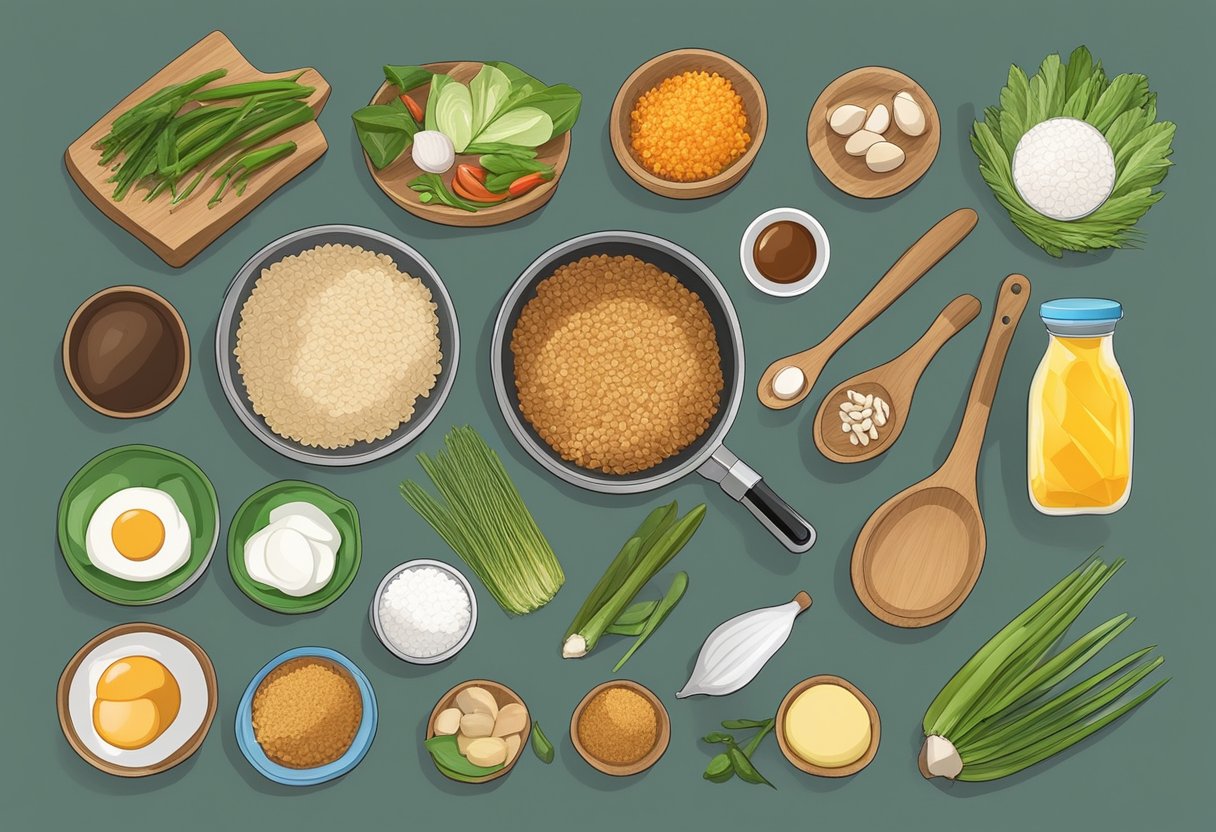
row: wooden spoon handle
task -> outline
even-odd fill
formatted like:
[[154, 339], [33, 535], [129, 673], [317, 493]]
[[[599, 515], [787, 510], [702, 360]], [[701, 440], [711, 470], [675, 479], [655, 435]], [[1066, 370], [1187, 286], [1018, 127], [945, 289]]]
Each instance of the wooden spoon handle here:
[[964, 294], [955, 298], [941, 311], [921, 338], [888, 365], [898, 384], [915, 386], [923, 370], [945, 343], [970, 323], [981, 310], [981, 302], [971, 294]]
[[1019, 274], [1011, 274], [1001, 284], [988, 335], [975, 374], [957, 439], [943, 470], [950, 468], [966, 478], [974, 486], [975, 472], [993, 401], [1007, 352], [1021, 317], [1029, 301], [1031, 287], [1027, 278]]
[[[829, 335], [813, 347], [779, 359], [770, 364], [759, 381], [757, 394], [762, 404], [772, 409], [784, 409], [799, 403], [809, 394], [825, 364], [837, 350], [887, 308], [968, 235], [977, 223], [977, 213], [969, 208], [961, 208], [944, 217], [906, 250], [896, 262]], [[802, 391], [791, 399], [779, 399], [773, 394], [771, 385], [778, 372], [788, 366], [796, 366], [804, 372], [805, 380]]]
[[974, 228], [977, 222], [977, 213], [969, 208], [961, 208], [944, 217], [909, 247], [870, 291], [825, 340], [832, 354], [887, 308], [965, 238]]

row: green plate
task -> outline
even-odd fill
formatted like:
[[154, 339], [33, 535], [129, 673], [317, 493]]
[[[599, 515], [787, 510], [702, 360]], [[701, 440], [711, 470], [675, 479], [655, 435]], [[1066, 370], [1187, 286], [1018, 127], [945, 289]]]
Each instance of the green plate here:
[[[179, 594], [201, 577], [212, 556], [218, 536], [219, 514], [217, 496], [209, 479], [193, 462], [175, 453], [153, 446], [134, 444], [117, 447], [99, 454], [87, 463], [69, 481], [59, 502], [57, 530], [60, 549], [69, 568], [82, 585], [101, 598], [123, 605], [143, 605], [157, 603]], [[188, 523], [191, 542], [190, 556], [186, 564], [163, 578], [144, 582], [126, 580], [100, 570], [89, 560], [85, 544], [88, 522], [102, 502], [117, 491], [130, 487], [158, 488], [171, 496]]]
[[[238, 509], [230, 525], [228, 535], [228, 562], [234, 582], [249, 597], [260, 605], [276, 612], [295, 614], [311, 612], [325, 607], [341, 596], [354, 580], [361, 560], [361, 536], [357, 511], [354, 504], [315, 484], [293, 480], [284, 480], [266, 486], [249, 497]], [[341, 544], [337, 553], [334, 574], [326, 585], [309, 596], [295, 597], [253, 580], [247, 572], [244, 561], [244, 545], [250, 537], [269, 523], [269, 513], [277, 507], [293, 501], [307, 501], [328, 514], [341, 535]]]

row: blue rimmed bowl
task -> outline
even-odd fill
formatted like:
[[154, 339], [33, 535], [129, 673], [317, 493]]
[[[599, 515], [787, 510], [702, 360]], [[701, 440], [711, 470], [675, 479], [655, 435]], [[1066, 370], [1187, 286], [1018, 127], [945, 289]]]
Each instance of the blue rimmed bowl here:
[[[376, 700], [369, 680], [355, 664], [339, 652], [324, 647], [301, 647], [284, 652], [263, 666], [250, 682], [239, 703], [236, 716], [236, 738], [243, 755], [256, 770], [270, 780], [283, 785], [299, 787], [315, 786], [343, 776], [359, 764], [368, 751], [375, 736], [378, 719]], [[285, 662], [296, 658], [316, 658], [329, 660], [343, 667], [354, 679], [360, 691], [362, 702], [362, 719], [351, 745], [340, 758], [323, 766], [307, 769], [294, 769], [276, 763], [267, 756], [255, 737], [252, 722], [252, 702], [254, 694], [265, 677]]]

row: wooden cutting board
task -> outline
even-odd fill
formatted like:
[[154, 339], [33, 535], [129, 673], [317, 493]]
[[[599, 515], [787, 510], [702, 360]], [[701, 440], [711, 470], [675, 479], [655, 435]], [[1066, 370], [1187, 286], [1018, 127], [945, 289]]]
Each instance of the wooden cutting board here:
[[[168, 85], [180, 83], [217, 68], [227, 68], [228, 74], [215, 84], [227, 84], [294, 75], [296, 71], [268, 74], [253, 67], [221, 31], [209, 34], [138, 87], [66, 149], [65, 167], [84, 194], [108, 217], [144, 243], [172, 267], [183, 266], [268, 197], [327, 152], [327, 141], [315, 121], [296, 127], [274, 138], [275, 143], [290, 140], [297, 144], [297, 150], [288, 157], [253, 174], [243, 197], [230, 192], [212, 209], [206, 206], [214, 185], [204, 191], [206, 181], [198, 186], [200, 191], [170, 211], [170, 196], [166, 192], [152, 202], [143, 201], [147, 189], [133, 188], [122, 202], [112, 200], [113, 184], [105, 181], [112, 175], [110, 169], [99, 164], [100, 151], [91, 146], [108, 133], [113, 120], [128, 109]], [[315, 69], [306, 69], [298, 82], [316, 88], [306, 102], [319, 114], [330, 95], [330, 86]]]

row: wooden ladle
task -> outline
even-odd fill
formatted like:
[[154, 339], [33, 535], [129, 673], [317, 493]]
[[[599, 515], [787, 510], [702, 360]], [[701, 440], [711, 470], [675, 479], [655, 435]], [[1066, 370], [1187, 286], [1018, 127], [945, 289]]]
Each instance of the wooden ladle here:
[[[981, 308], [980, 300], [965, 293], [951, 301], [939, 314], [923, 335], [911, 347], [889, 362], [854, 376], [838, 385], [825, 397], [813, 422], [813, 441], [824, 456], [837, 462], [850, 463], [872, 459], [887, 450], [902, 433], [918, 381], [928, 364], [944, 344], [965, 327], [977, 316]], [[841, 404], [850, 401], [849, 391], [883, 400], [890, 408], [882, 426], [873, 425], [878, 438], [874, 439], [867, 434], [865, 444], [851, 440], [852, 431], [842, 431]]]
[[[827, 362], [850, 339], [887, 308], [968, 235], [977, 223], [977, 214], [973, 209], [963, 208], [953, 212], [938, 222], [911, 246], [904, 253], [870, 291], [832, 332], [818, 344], [806, 350], [777, 360], [766, 369], [758, 384], [757, 395], [762, 404], [771, 409], [784, 409], [799, 403], [808, 395]], [[803, 382], [801, 389], [790, 398], [780, 398], [773, 392], [773, 381], [779, 372], [788, 367], [793, 367], [802, 372]]]
[[990, 411], [1007, 351], [1030, 294], [1029, 280], [1016, 273], [1002, 281], [992, 322], [977, 368], [956, 442], [944, 463], [935, 473], [889, 499], [873, 513], [857, 537], [851, 560], [851, 579], [858, 598], [874, 616], [892, 625], [908, 628], [925, 627], [947, 618], [963, 603], [978, 579], [985, 555], [986, 535], [978, 500], [976, 480], [979, 457]]

